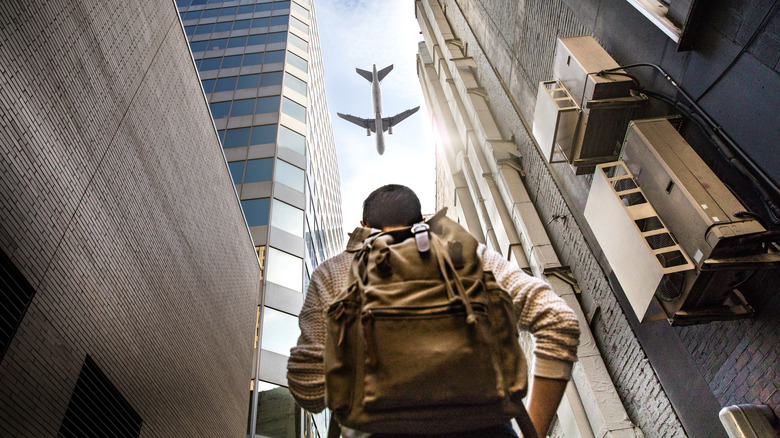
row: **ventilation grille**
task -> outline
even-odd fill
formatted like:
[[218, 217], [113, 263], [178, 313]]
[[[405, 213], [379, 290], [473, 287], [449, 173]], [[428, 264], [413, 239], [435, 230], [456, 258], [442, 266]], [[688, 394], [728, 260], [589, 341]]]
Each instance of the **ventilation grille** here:
[[6, 254], [4, 251], [0, 250], [0, 287], [2, 291], [0, 294], [0, 360], [3, 357], [35, 293], [34, 289]]
[[139, 436], [142, 420], [141, 418], [89, 356], [86, 357], [74, 389], [59, 432], [58, 436], [66, 438], [96, 438], [103, 437], [126, 438], [134, 438]]

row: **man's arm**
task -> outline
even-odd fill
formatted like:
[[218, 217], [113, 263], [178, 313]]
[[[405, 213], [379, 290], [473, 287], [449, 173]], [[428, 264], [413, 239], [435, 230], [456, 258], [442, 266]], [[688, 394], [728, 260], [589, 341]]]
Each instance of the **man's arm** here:
[[544, 437], [549, 429], [556, 411], [561, 402], [568, 380], [552, 379], [534, 375], [531, 382], [531, 390], [529, 395], [528, 410], [529, 416], [539, 436]]

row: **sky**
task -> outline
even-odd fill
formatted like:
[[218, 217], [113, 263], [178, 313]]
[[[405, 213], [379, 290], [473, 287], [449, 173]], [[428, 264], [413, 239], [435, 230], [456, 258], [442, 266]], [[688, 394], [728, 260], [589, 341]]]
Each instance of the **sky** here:
[[[416, 70], [417, 43], [423, 39], [414, 14], [414, 1], [408, 0], [314, 0], [323, 55], [326, 91], [337, 151], [341, 182], [342, 209], [345, 233], [350, 232], [358, 225], [362, 215], [362, 201], [375, 189], [385, 184], [393, 183], [406, 185], [416, 192], [421, 201], [423, 214], [433, 213], [435, 206], [435, 172], [434, 147], [430, 126], [430, 117], [424, 102]], [[370, 83], [355, 72], [355, 67], [371, 71], [373, 63], [378, 70], [391, 64], [395, 67], [381, 82], [383, 117], [388, 117], [419, 105], [420, 110], [393, 128], [393, 135], [385, 135], [385, 152], [381, 156], [376, 152], [376, 135], [367, 136], [364, 129], [338, 117], [337, 112], [349, 114], [364, 118], [373, 118]]]

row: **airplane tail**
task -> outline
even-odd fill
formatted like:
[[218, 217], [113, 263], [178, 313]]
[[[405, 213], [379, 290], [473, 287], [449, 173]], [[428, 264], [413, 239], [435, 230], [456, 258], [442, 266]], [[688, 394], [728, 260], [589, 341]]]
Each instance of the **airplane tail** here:
[[371, 72], [357, 68], [356, 67], [356, 72], [370, 82], [374, 81], [373, 80], [373, 76], [372, 72]]
[[388, 66], [381, 70], [377, 73], [378, 79], [380, 81], [393, 69], [393, 65], [392, 64]]

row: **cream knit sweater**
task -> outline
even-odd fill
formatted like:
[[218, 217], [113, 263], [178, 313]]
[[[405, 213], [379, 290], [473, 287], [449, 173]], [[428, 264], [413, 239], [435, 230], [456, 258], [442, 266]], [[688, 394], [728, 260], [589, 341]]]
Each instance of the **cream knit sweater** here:
[[[492, 271], [500, 286], [508, 291], [514, 302], [520, 329], [530, 332], [535, 339], [533, 374], [538, 376], [559, 379], [569, 379], [572, 364], [575, 360], [579, 334], [579, 327], [577, 317], [568, 305], [552, 291], [548, 284], [521, 271], [516, 264], [507, 262], [501, 255], [480, 245], [478, 249], [485, 271]], [[312, 275], [304, 304], [299, 317], [301, 333], [297, 346], [292, 348], [289, 360], [287, 377], [290, 390], [301, 407], [311, 412], [321, 412], [325, 407], [325, 386], [323, 356], [326, 333], [326, 313], [336, 294], [346, 286], [353, 253], [344, 252], [326, 261], [316, 268]]]

